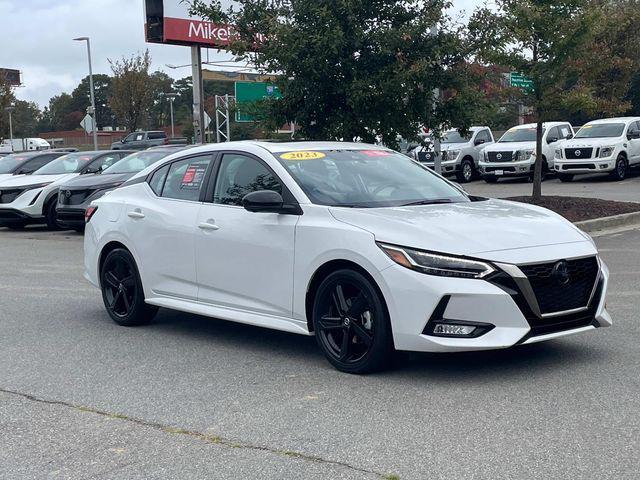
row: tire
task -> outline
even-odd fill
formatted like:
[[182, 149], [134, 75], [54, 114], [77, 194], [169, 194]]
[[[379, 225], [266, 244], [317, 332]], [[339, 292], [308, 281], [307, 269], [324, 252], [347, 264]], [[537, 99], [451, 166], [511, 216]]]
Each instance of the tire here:
[[54, 199], [49, 201], [46, 205], [45, 212], [45, 217], [48, 230], [61, 230], [62, 228], [58, 221], [58, 217], [56, 208], [57, 204], [57, 198], [54, 197]]
[[568, 174], [558, 173], [557, 175], [560, 181], [566, 183], [572, 182], [574, 175], [572, 174]]
[[143, 287], [134, 258], [128, 250], [120, 248], [108, 253], [100, 269], [100, 283], [104, 305], [110, 317], [118, 324], [122, 326], [137, 326], [149, 323], [156, 315], [159, 308], [145, 304]]
[[489, 184], [494, 184], [498, 182], [498, 178], [495, 176], [484, 176], [482, 177], [485, 182]]
[[620, 154], [617, 158], [614, 170], [610, 174], [611, 178], [617, 181], [623, 181], [627, 176], [629, 166], [625, 157]]
[[459, 183], [467, 183], [472, 181], [475, 175], [475, 171], [473, 161], [467, 158], [462, 161], [460, 167], [460, 171], [456, 172], [456, 178]]
[[352, 374], [363, 374], [378, 371], [385, 368], [391, 359], [394, 350], [389, 316], [383, 298], [374, 284], [362, 274], [354, 270], [344, 269], [332, 273], [323, 280], [316, 291], [312, 313], [312, 319], [317, 342], [327, 359], [337, 370]]

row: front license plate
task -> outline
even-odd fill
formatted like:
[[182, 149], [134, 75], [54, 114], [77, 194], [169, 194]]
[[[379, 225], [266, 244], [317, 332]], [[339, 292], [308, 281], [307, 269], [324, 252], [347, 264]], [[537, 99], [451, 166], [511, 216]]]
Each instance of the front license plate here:
[[504, 171], [502, 170], [495, 170], [494, 172], [496, 176], [502, 176], [504, 173]]

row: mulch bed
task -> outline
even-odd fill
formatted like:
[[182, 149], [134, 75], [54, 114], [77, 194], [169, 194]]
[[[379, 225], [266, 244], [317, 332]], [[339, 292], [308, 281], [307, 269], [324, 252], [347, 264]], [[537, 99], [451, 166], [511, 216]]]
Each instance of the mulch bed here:
[[575, 197], [553, 196], [543, 196], [540, 200], [535, 203], [531, 197], [511, 197], [505, 199], [537, 205], [551, 210], [574, 222], [640, 211], [640, 203], [625, 202], [621, 202], [590, 198]]

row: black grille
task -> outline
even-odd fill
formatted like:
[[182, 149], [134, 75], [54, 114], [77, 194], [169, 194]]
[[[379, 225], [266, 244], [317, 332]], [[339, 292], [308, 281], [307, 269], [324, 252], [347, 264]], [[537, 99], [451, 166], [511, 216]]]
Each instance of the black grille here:
[[507, 162], [512, 161], [513, 156], [513, 152], [509, 151], [504, 151], [502, 152], [487, 152], [487, 158], [488, 162]]
[[95, 190], [72, 190], [60, 189], [58, 200], [60, 205], [79, 205], [83, 203]]
[[11, 203], [26, 190], [24, 189], [0, 189], [0, 203], [3, 204]]
[[527, 277], [536, 296], [542, 314], [552, 313], [580, 308], [587, 306], [597, 278], [599, 266], [595, 256], [581, 259], [563, 261], [566, 265], [566, 272], [569, 276], [564, 278], [565, 282], [557, 267], [561, 262], [521, 266], [521, 270]]
[[422, 151], [424, 152], [418, 152], [417, 154], [417, 158], [419, 162], [428, 163], [434, 162], [435, 160], [435, 156], [434, 152], [426, 152]]
[[591, 159], [593, 152], [593, 148], [565, 148], [565, 159]]
[[563, 170], [582, 169], [596, 169], [596, 166], [593, 164], [585, 164], [581, 163], [579, 164], [564, 164], [563, 166]]

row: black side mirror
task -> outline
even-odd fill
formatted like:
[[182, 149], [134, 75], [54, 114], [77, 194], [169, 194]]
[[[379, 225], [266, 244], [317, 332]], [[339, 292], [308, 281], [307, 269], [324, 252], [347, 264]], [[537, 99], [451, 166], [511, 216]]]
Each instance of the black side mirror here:
[[248, 211], [258, 213], [282, 213], [284, 201], [282, 197], [278, 192], [267, 190], [260, 190], [248, 194], [243, 197], [242, 202], [243, 207]]
[[567, 141], [568, 140], [569, 140], [573, 138], [574, 136], [574, 135], [570, 133], [565, 137]]
[[481, 145], [485, 143], [485, 140], [483, 139], [476, 139], [474, 143], [476, 146]]

